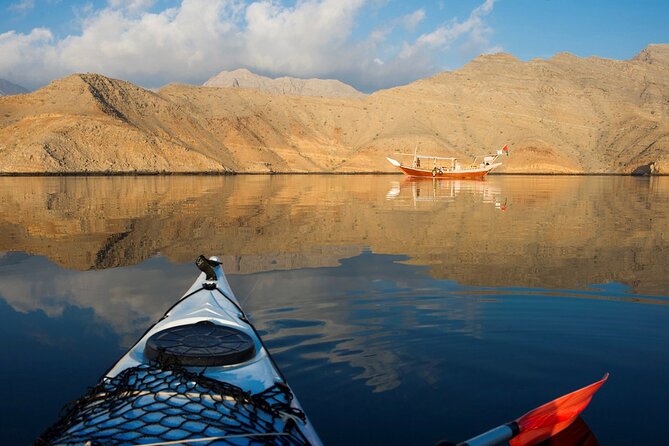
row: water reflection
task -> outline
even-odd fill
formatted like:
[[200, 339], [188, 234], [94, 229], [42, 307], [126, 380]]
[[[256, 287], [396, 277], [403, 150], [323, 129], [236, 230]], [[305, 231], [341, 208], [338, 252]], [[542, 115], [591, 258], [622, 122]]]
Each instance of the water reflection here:
[[468, 195], [472, 198], [480, 197], [482, 204], [494, 204], [495, 208], [502, 211], [506, 210], [508, 201], [505, 196], [502, 200], [502, 190], [498, 182], [481, 180], [444, 180], [428, 178], [405, 178], [401, 181], [391, 181], [391, 187], [386, 196], [387, 199], [404, 199], [410, 194], [413, 200], [414, 208], [422, 202], [433, 202], [437, 201], [448, 202], [454, 202], [459, 195]]
[[599, 446], [600, 443], [595, 435], [590, 429], [586, 422], [580, 417], [579, 417], [566, 429], [559, 433], [552, 439], [543, 442], [538, 446]]
[[[639, 391], [632, 378], [637, 372], [661, 378], [669, 366], [663, 347], [669, 335], [666, 325], [669, 300], [663, 297], [631, 296], [657, 305], [639, 305], [624, 289], [612, 287], [557, 292], [537, 289], [493, 289], [465, 286], [449, 280], [426, 280], [424, 267], [406, 265], [401, 257], [365, 253], [342, 261], [340, 267], [296, 270], [232, 276], [233, 284], [288, 375], [309, 408], [314, 407], [319, 420], [332, 417], [337, 408], [350, 414], [351, 408], [337, 402], [340, 398], [359, 409], [345, 423], [372, 412], [384, 415], [382, 420], [373, 419], [368, 426], [356, 425], [355, 435], [365, 430], [377, 433], [359, 442], [377, 442], [379, 429], [390, 432], [383, 441], [398, 444], [432, 444], [449, 431], [461, 439], [599, 378], [608, 369], [616, 379], [614, 390], [604, 389], [587, 415], [603, 431], [601, 419], [612, 420], [625, 416], [619, 394]], [[646, 411], [663, 404], [661, 397], [667, 386], [645, 394]], [[344, 444], [352, 443], [352, 435], [328, 429], [328, 439]], [[607, 439], [639, 434], [612, 430], [605, 435]], [[412, 428], [408, 430], [407, 410]], [[657, 434], [645, 433], [647, 439]]]
[[[235, 291], [261, 331], [323, 437], [330, 443], [431, 444], [446, 436], [459, 440], [587, 383], [609, 370], [612, 379], [586, 417], [605, 444], [644, 443], [661, 433], [661, 421], [648, 422], [643, 414], [661, 413], [669, 360], [666, 356], [669, 276], [669, 184], [665, 178], [491, 177], [485, 181], [409, 182], [394, 176], [255, 176], [251, 177], [34, 178], [0, 178], [0, 260], [0, 324], [9, 343], [3, 344], [5, 382], [21, 382], [12, 399], [33, 382], [58, 382], [59, 393], [35, 411], [45, 426], [63, 402], [77, 395], [171, 305], [194, 279], [193, 257], [200, 253], [221, 253]], [[27, 409], [49, 393], [46, 384], [26, 397], [21, 418], [13, 417], [10, 401], [1, 406], [0, 430], [18, 433]], [[635, 418], [626, 408], [633, 399], [640, 405], [635, 423], [646, 423], [643, 434], [625, 431], [616, 420]], [[649, 390], [637, 378], [660, 383]], [[36, 422], [22, 429], [36, 433]], [[22, 445], [35, 436], [23, 434]]]
[[[375, 254], [365, 250], [359, 255], [341, 261], [340, 266], [230, 275], [231, 284], [326, 439], [333, 443], [350, 444], [363, 430], [369, 434], [368, 443], [380, 437], [388, 444], [433, 443], [447, 434], [463, 438], [591, 381], [605, 370], [610, 370], [624, 390], [641, 370], [648, 379], [659, 379], [669, 367], [664, 350], [669, 334], [666, 327], [669, 308], [667, 298], [632, 295], [624, 287], [606, 286], [600, 289], [556, 291], [524, 288], [496, 289], [466, 286], [450, 280], [434, 280], [426, 277], [427, 267], [405, 264], [406, 257]], [[30, 365], [33, 352], [46, 351], [40, 368], [26, 367], [24, 381], [43, 379], [44, 370], [61, 380], [60, 400], [45, 405], [54, 415], [59, 404], [76, 395], [63, 396], [66, 389], [90, 383], [161, 314], [187, 286], [196, 271], [192, 264], [174, 264], [159, 256], [134, 267], [85, 272], [63, 270], [44, 258], [9, 254], [0, 269], [5, 307], [0, 325], [33, 341], [26, 356], [20, 352], [24, 341], [9, 341], [19, 364]], [[69, 360], [67, 371], [85, 361], [89, 377], [71, 384], [69, 375], [59, 376], [59, 365], [62, 360]], [[619, 404], [604, 392], [598, 399], [606, 420]], [[404, 427], [406, 413], [398, 407], [409, 408], [421, 433]], [[353, 418], [366, 421], [352, 431], [340, 432], [341, 423], [351, 424]], [[652, 410], [659, 400], [646, 396], [647, 409]], [[369, 412], [383, 414], [382, 419], [364, 420]], [[26, 319], [24, 327], [16, 330], [13, 321]], [[587, 415], [601, 426], [601, 418], [589, 411]], [[656, 303], [661, 305], [641, 305], [637, 302]], [[447, 424], [438, 419], [447, 415]]]
[[358, 255], [366, 247], [377, 253], [407, 255], [410, 263], [429, 266], [433, 278], [450, 278], [466, 284], [482, 286], [519, 286], [570, 289], [611, 282], [626, 283], [634, 292], [664, 295], [669, 285], [669, 178], [587, 177], [491, 177], [483, 181], [406, 182], [394, 176], [249, 176], [243, 177], [41, 178], [0, 178], [0, 251], [18, 251], [42, 255], [67, 268], [83, 270], [133, 265], [159, 254], [177, 263], [191, 261], [193, 250], [225, 253], [225, 270], [242, 273], [337, 265], [340, 259]]
[[172, 265], [159, 258], [152, 259], [136, 267], [108, 269], [83, 273], [61, 268], [42, 257], [8, 254], [0, 268], [0, 282], [2, 286], [2, 297], [16, 311], [23, 314], [39, 312], [50, 318], [60, 318], [70, 308], [93, 309], [97, 321], [112, 329], [119, 336], [121, 345], [129, 347], [145, 329], [159, 318], [188, 287], [194, 279], [194, 272], [190, 265]]
[[[106, 366], [122, 352], [116, 332], [91, 308], [68, 306], [58, 315], [47, 315], [42, 310], [18, 311], [5, 299], [4, 291], [0, 290], [0, 378], [3, 396], [0, 400], [0, 429], [2, 433], [2, 444], [13, 445], [31, 444], [39, 432], [55, 419], [62, 406], [92, 385]], [[3, 276], [0, 283], [4, 283]]]

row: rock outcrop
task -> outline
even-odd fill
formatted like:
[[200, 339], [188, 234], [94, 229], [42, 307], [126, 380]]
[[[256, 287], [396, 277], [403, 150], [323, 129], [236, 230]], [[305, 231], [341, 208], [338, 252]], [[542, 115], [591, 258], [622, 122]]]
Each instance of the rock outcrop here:
[[71, 75], [31, 94], [0, 98], [0, 173], [271, 172], [366, 172], [393, 171], [384, 156], [415, 149], [437, 155], [463, 157], [487, 153], [508, 144], [511, 153], [498, 172], [519, 173], [629, 173], [652, 162], [659, 173], [669, 173], [669, 45], [651, 45], [629, 62], [566, 54], [524, 62], [505, 54], [481, 56], [457, 71], [443, 73], [407, 85], [356, 98], [303, 96], [276, 94], [245, 88], [213, 88], [171, 84], [155, 93], [129, 83], [92, 74]]

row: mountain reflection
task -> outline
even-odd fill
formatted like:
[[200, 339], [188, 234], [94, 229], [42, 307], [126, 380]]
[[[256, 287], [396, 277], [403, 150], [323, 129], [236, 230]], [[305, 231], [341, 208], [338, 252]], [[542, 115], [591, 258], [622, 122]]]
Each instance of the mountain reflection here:
[[595, 283], [619, 282], [627, 284], [634, 292], [664, 294], [669, 287], [669, 178], [589, 177], [490, 177], [484, 181], [444, 181], [410, 182], [396, 176], [241, 176], [233, 177], [168, 177], [0, 178], [0, 251], [18, 251], [45, 256], [65, 268], [84, 270], [134, 265], [159, 254], [177, 263], [190, 261], [197, 252], [223, 253], [226, 271], [244, 273], [337, 265], [341, 259], [359, 254], [366, 246], [376, 253], [407, 255], [411, 264], [428, 265], [431, 276], [479, 286], [518, 286], [554, 288], [580, 288]]
[[[615, 420], [632, 417], [632, 423], [643, 423], [647, 413], [662, 413], [663, 377], [668, 368], [666, 350], [669, 277], [669, 183], [668, 178], [495, 176], [482, 181], [410, 181], [398, 176], [295, 176], [86, 178], [0, 178], [0, 327], [5, 327], [7, 369], [27, 382], [60, 382], [62, 396], [37, 389], [9, 425], [25, 426], [16, 420], [55, 416], [56, 406], [82, 392], [81, 383], [90, 383], [185, 291], [198, 272], [192, 263], [198, 253], [221, 254], [231, 285], [324, 437], [343, 444], [372, 442], [381, 431], [385, 442], [434, 444], [442, 434], [463, 438], [575, 388], [606, 370], [616, 377], [616, 392], [604, 392], [587, 417], [605, 445], [612, 439], [643, 443], [659, 435], [662, 428], [631, 432]], [[586, 426], [560, 444], [598, 444]], [[51, 408], [34, 417], [21, 417], [51, 395]], [[61, 361], [78, 369], [87, 366], [86, 376], [64, 370], [51, 380]], [[638, 375], [659, 383], [660, 389], [638, 387]], [[643, 401], [643, 409], [629, 415], [628, 401]], [[10, 399], [5, 413], [15, 413], [15, 399]], [[44, 360], [44, 367], [34, 367], [37, 356]]]

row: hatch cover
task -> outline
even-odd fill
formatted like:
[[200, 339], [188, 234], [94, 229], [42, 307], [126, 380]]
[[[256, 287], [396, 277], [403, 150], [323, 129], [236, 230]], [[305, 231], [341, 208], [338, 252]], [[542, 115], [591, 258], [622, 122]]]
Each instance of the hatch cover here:
[[204, 321], [193, 324], [183, 325], [169, 328], [156, 333], [147, 340], [144, 352], [147, 358], [157, 361], [162, 364], [176, 363], [183, 366], [220, 366], [237, 364], [251, 359], [255, 353], [255, 347], [253, 339], [247, 334], [240, 330], [232, 327], [219, 325], [209, 321]]

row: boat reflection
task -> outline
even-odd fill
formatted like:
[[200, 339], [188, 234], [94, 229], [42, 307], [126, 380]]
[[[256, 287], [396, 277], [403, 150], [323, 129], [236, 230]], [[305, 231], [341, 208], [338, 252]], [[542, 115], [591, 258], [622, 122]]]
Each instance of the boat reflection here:
[[480, 197], [482, 204], [494, 204], [495, 208], [501, 211], [506, 211], [508, 204], [507, 198], [502, 199], [502, 189], [498, 183], [493, 183], [480, 179], [447, 180], [430, 178], [420, 178], [408, 177], [400, 181], [392, 181], [390, 189], [386, 195], [386, 199], [390, 200], [398, 198], [405, 194], [412, 199], [415, 207], [422, 202], [454, 202], [459, 195], [470, 195]]

